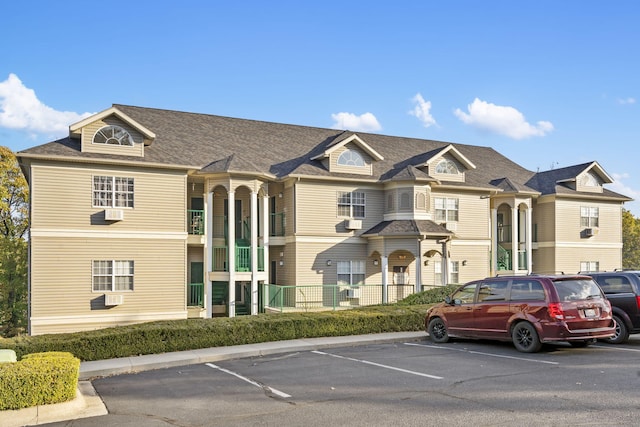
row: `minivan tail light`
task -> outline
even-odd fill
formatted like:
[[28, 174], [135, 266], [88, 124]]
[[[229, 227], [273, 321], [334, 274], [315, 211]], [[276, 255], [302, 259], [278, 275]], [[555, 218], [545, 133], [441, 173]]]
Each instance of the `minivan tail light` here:
[[640, 295], [638, 295], [637, 297], [636, 295], [636, 300], [638, 309], [640, 309]]
[[549, 303], [548, 308], [549, 315], [552, 317], [560, 320], [564, 319], [564, 313], [562, 309], [562, 307], [560, 303]]

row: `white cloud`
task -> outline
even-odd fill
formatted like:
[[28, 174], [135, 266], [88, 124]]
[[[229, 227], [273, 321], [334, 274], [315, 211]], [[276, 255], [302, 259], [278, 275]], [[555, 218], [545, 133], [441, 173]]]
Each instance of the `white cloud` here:
[[618, 103], [622, 105], [634, 104], [636, 103], [636, 99], [632, 97], [627, 97], [629, 98], [620, 98], [618, 99]]
[[421, 94], [417, 93], [412, 99], [415, 105], [413, 110], [409, 112], [409, 114], [415, 116], [422, 122], [424, 127], [428, 128], [433, 125], [437, 125], [436, 121], [430, 112], [431, 106], [432, 106], [430, 101], [425, 101]]
[[358, 116], [352, 113], [341, 112], [336, 114], [332, 114], [331, 116], [334, 121], [332, 128], [335, 129], [339, 129], [357, 131], [378, 131], [382, 129], [381, 125], [373, 114], [368, 112]]
[[640, 218], [640, 189], [636, 190], [628, 186], [628, 185], [624, 182], [632, 178], [628, 173], [617, 174], [619, 173], [612, 173], [611, 175], [614, 181], [612, 184], [608, 184], [607, 188], [615, 192], [634, 199], [634, 201], [625, 203], [625, 209], [631, 211], [634, 216]]
[[467, 124], [482, 130], [507, 136], [514, 139], [522, 139], [534, 136], [544, 136], [554, 129], [552, 123], [545, 121], [540, 121], [533, 125], [527, 122], [523, 114], [513, 107], [507, 106], [501, 106], [486, 102], [475, 98], [472, 104], [468, 104], [468, 114], [459, 109], [455, 109], [454, 113], [460, 120]]
[[80, 114], [66, 111], [57, 111], [39, 101], [33, 89], [27, 88], [13, 72], [6, 80], [0, 83], [0, 127], [28, 131], [26, 132], [60, 136], [67, 134], [69, 125], [91, 115], [91, 113]]

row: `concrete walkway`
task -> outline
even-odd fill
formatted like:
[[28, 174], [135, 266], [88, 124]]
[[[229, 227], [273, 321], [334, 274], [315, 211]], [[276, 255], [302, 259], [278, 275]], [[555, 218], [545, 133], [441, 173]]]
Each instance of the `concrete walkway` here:
[[57, 404], [40, 406], [18, 410], [0, 411], [0, 427], [16, 427], [49, 423], [74, 419], [106, 415], [107, 409], [91, 384], [91, 380], [101, 377], [194, 364], [249, 357], [256, 357], [289, 352], [314, 350], [338, 347], [421, 340], [427, 337], [424, 331], [418, 332], [407, 332], [372, 334], [349, 336], [301, 339], [195, 350], [85, 362], [81, 363], [77, 396], [73, 401]]

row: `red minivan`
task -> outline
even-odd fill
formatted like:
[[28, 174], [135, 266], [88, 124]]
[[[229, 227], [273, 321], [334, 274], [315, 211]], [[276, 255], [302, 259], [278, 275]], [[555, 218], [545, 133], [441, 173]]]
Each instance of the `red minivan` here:
[[598, 285], [591, 277], [579, 275], [546, 276], [538, 275], [523, 276], [499, 276], [470, 282], [462, 286], [443, 302], [431, 307], [426, 314], [425, 327], [432, 341], [439, 343], [447, 342], [452, 337], [479, 338], [512, 341], [517, 350], [524, 352], [538, 352], [544, 342], [566, 341], [577, 347], [587, 346], [599, 338], [607, 338], [615, 335], [615, 323], [612, 318], [611, 306]]

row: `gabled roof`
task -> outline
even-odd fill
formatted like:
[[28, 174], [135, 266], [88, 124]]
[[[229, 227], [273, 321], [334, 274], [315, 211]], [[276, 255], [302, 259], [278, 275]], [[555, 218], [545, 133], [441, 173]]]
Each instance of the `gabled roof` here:
[[437, 152], [436, 152], [434, 156], [426, 162], [425, 166], [428, 166], [432, 159], [439, 158], [443, 157], [447, 152], [451, 155], [463, 165], [467, 169], [474, 169], [477, 167], [451, 144], [450, 144], [445, 147]]
[[357, 134], [348, 132], [344, 132], [344, 133], [336, 137], [332, 143], [321, 153], [312, 157], [311, 156], [311, 160], [316, 160], [322, 158], [328, 158], [331, 153], [349, 143], [352, 142], [359, 146], [361, 148], [374, 159], [379, 161], [385, 158], [382, 156], [362, 140]]
[[153, 132], [118, 109], [113, 106], [112, 107], [103, 111], [88, 117], [69, 126], [70, 136], [80, 136], [80, 130], [87, 125], [110, 116], [114, 116], [118, 118], [141, 133], [145, 138], [147, 146], [156, 136]]
[[[16, 153], [19, 158], [41, 158], [49, 160], [122, 164], [171, 168], [203, 173], [245, 173], [282, 179], [289, 177], [310, 177], [316, 179], [349, 179], [372, 182], [402, 181], [433, 182], [438, 185], [472, 189], [524, 192], [530, 194], [577, 193], [562, 180], [574, 178], [584, 171], [595, 171], [606, 183], [611, 180], [595, 162], [574, 167], [538, 173], [527, 170], [489, 147], [384, 135], [351, 132], [332, 129], [293, 125], [177, 111], [114, 104], [111, 108], [74, 124], [70, 128], [71, 136], [83, 126], [110, 115], [116, 116], [155, 142], [144, 149], [144, 157], [83, 152], [78, 138], [64, 138]], [[351, 142], [356, 144], [375, 158], [370, 176], [328, 171], [322, 160], [334, 150]], [[464, 182], [447, 181], [445, 177], [436, 180], [421, 169], [430, 160], [448, 153], [467, 167]], [[623, 200], [631, 200], [605, 189], [602, 195]]]
[[[541, 172], [539, 172], [532, 176], [526, 185], [536, 188], [542, 195], [553, 194], [583, 194], [566, 184], [577, 181], [578, 178], [585, 173], [592, 171], [600, 176], [604, 183], [612, 183], [613, 181], [600, 165], [596, 162], [590, 162]], [[604, 188], [601, 196], [628, 201], [632, 199]], [[593, 192], [589, 194], [593, 197]]]

